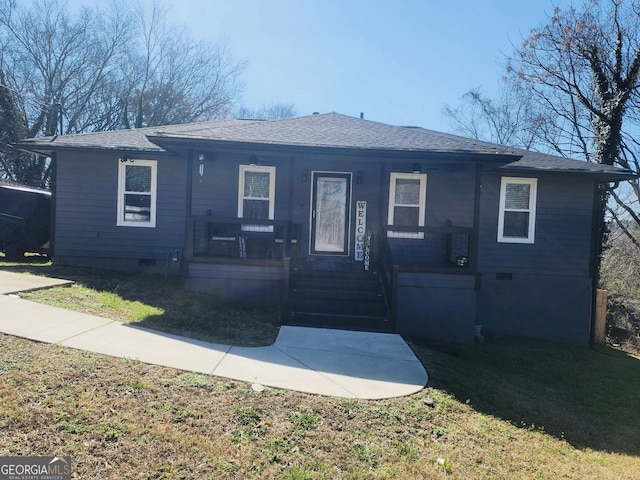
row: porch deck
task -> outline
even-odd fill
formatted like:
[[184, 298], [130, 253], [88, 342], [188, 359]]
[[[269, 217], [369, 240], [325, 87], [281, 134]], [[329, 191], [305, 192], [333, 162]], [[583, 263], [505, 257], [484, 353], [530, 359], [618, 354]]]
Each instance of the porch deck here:
[[[388, 235], [387, 227], [383, 227], [372, 243], [368, 263], [341, 256], [298, 256], [297, 225], [273, 221], [255, 221], [263, 227], [250, 230], [243, 229], [243, 219], [221, 219], [208, 216], [193, 218], [193, 249], [187, 259], [187, 289], [275, 306], [281, 308], [283, 324], [292, 325], [383, 332], [408, 332], [416, 336], [426, 332], [424, 319], [431, 318], [429, 325], [448, 331], [453, 308], [466, 323], [472, 322], [477, 285], [477, 242], [475, 229], [447, 225], [443, 227], [393, 227], [395, 235]], [[248, 248], [253, 239], [259, 247]]]

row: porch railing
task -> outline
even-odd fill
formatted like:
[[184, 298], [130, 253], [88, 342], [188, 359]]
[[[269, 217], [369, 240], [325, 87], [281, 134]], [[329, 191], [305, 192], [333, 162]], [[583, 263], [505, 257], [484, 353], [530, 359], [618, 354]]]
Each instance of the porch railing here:
[[242, 219], [227, 217], [206, 216], [190, 216], [187, 232], [185, 255], [186, 259], [238, 261], [255, 260], [266, 262], [273, 261], [281, 262], [288, 258], [295, 258], [297, 254], [297, 246], [299, 226], [287, 221], [272, 220]]
[[399, 274], [406, 272], [420, 273], [477, 275], [477, 253], [478, 249], [477, 230], [473, 228], [453, 226], [450, 221], [444, 227], [421, 227], [381, 226], [378, 234], [376, 254], [378, 268], [389, 307], [391, 327], [395, 328], [395, 317]]

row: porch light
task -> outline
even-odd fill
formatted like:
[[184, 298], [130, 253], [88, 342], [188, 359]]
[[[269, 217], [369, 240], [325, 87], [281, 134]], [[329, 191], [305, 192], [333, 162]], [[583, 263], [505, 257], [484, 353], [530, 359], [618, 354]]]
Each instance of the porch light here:
[[204, 154], [200, 153], [198, 157], [199, 163], [199, 175], [202, 177], [204, 173], [204, 164], [205, 158]]
[[120, 162], [122, 163], [126, 163], [128, 161], [134, 162], [133, 161], [128, 155], [122, 155], [119, 159]]
[[421, 165], [418, 163], [414, 163], [412, 167], [412, 173], [417, 174], [421, 173]]

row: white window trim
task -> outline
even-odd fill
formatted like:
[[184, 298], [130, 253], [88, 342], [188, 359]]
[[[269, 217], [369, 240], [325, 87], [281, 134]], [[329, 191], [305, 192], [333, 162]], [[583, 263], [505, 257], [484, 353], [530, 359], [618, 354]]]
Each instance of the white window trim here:
[[[126, 162], [118, 160], [119, 164], [118, 171], [118, 186], [117, 209], [117, 226], [152, 228], [156, 228], [157, 180], [157, 161], [153, 160], [145, 160], [133, 159]], [[134, 221], [126, 221], [124, 216], [125, 194], [130, 192], [125, 191], [126, 181], [126, 167], [131, 165], [151, 167], [151, 191], [149, 194], [151, 198], [150, 207], [150, 220], [146, 222]], [[141, 192], [131, 192], [138, 194]]]
[[[394, 207], [399, 206], [409, 206], [414, 207], [414, 205], [404, 205], [395, 203], [396, 181], [400, 179], [416, 179], [420, 181], [419, 204], [419, 221], [418, 226], [422, 228], [425, 224], [426, 196], [426, 191], [427, 175], [420, 173], [406, 173], [390, 172], [390, 183], [388, 205], [388, 225], [392, 227], [394, 219]], [[424, 239], [424, 232], [399, 232], [388, 230], [388, 238], [401, 238]]]
[[[239, 170], [238, 206], [238, 218], [244, 218], [243, 214], [244, 200], [253, 198], [248, 197], [244, 197], [244, 191], [245, 173], [250, 172], [265, 172], [269, 173], [269, 195], [268, 199], [269, 205], [269, 209], [268, 220], [274, 220], [275, 210], [275, 182], [276, 166], [240, 165]], [[260, 231], [273, 232], [273, 226], [255, 225], [243, 225], [242, 229], [246, 231]], [[264, 200], [264, 198], [257, 198], [257, 200]]]
[[[497, 241], [503, 243], [510, 243], [533, 244], [535, 240], [536, 206], [537, 200], [537, 178], [507, 177], [502, 177], [501, 182], [499, 208], [498, 228]], [[510, 211], [529, 212], [529, 227], [527, 237], [504, 237], [504, 223], [506, 195], [506, 190], [507, 184], [527, 184], [531, 186], [529, 195], [529, 209], [507, 209]]]

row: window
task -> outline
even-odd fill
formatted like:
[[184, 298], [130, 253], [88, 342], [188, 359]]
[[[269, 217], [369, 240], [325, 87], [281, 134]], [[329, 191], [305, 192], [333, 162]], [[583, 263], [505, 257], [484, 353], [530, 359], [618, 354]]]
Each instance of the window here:
[[[411, 173], [413, 174], [397, 173], [391, 173], [390, 178], [389, 204], [388, 215], [388, 225], [409, 226], [424, 226], [425, 218], [426, 182], [427, 174]], [[388, 236], [394, 238], [424, 238], [424, 232], [405, 232], [389, 231]]]
[[501, 183], [498, 228], [498, 242], [519, 243], [534, 243], [536, 203], [537, 178], [523, 178], [503, 177]]
[[157, 175], [157, 162], [148, 160], [130, 160], [125, 162], [119, 161], [117, 226], [146, 227], [156, 227], [156, 197]]
[[[240, 165], [239, 184], [238, 218], [269, 220], [274, 220], [275, 196], [275, 167], [269, 166]], [[274, 226], [260, 225], [243, 225], [243, 230], [248, 231], [265, 231], [272, 232]]]

